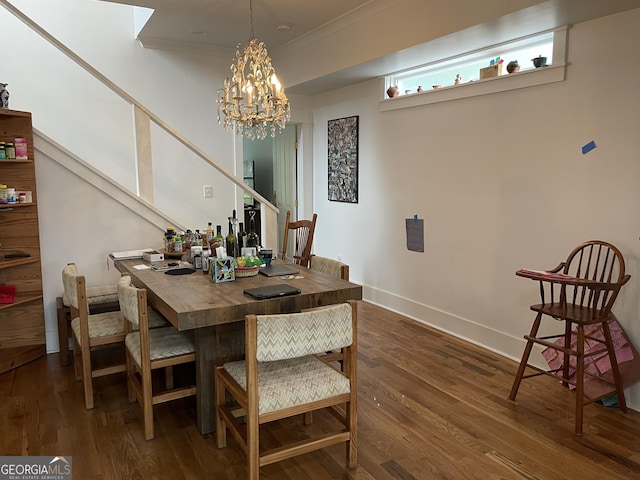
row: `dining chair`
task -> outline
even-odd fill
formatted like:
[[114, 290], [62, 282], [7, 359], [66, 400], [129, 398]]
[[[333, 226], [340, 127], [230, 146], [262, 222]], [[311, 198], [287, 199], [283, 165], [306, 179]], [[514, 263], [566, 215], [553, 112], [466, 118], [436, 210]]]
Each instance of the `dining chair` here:
[[191, 384], [174, 388], [173, 384], [166, 385], [164, 390], [154, 392], [152, 381], [152, 371], [160, 369], [171, 369], [175, 366], [191, 363], [195, 365], [195, 347], [191, 336], [172, 327], [150, 329], [149, 323], [149, 309], [147, 305], [147, 294], [145, 289], [133, 287], [130, 276], [122, 276], [118, 283], [118, 294], [122, 312], [126, 322], [125, 328], [126, 364], [129, 402], [133, 402], [137, 400], [143, 410], [144, 434], [146, 440], [154, 439], [153, 405], [196, 395], [195, 381]]
[[312, 254], [310, 256], [309, 268], [312, 270], [327, 274], [337, 278], [349, 281], [349, 265], [333, 259]]
[[[515, 273], [519, 276], [539, 281], [541, 302], [530, 307], [536, 314], [530, 333], [524, 337], [527, 341], [519, 367], [508, 399], [514, 401], [522, 380], [544, 374], [559, 378], [565, 387], [575, 388], [575, 434], [581, 437], [583, 430], [583, 406], [609, 395], [614, 391], [617, 395], [619, 407], [623, 412], [627, 410], [623, 386], [609, 324], [617, 319], [611, 311], [622, 286], [629, 281], [631, 275], [625, 274], [625, 263], [621, 252], [613, 245], [603, 241], [595, 240], [580, 244], [571, 252], [566, 260], [552, 270], [540, 271], [521, 269]], [[529, 360], [534, 344], [559, 353], [560, 367], [546, 369], [530, 364]], [[542, 319], [552, 319], [563, 324], [563, 332], [559, 334], [539, 334]], [[608, 357], [610, 371], [604, 376], [585, 367], [586, 360], [603, 360], [603, 356]], [[610, 386], [596, 393], [589, 390], [589, 384], [601, 386], [603, 381]], [[524, 375], [528, 368], [534, 372]], [[594, 334], [598, 329], [603, 335]]]
[[[98, 377], [126, 371], [125, 359], [120, 355], [120, 359], [103, 366], [95, 367], [92, 356], [92, 352], [100, 348], [118, 346], [124, 347], [125, 331], [125, 324], [122, 313], [119, 309], [92, 314], [90, 309], [85, 276], [78, 274], [77, 264], [69, 263], [64, 268], [62, 272], [64, 295], [70, 305], [71, 327], [73, 343], [73, 354], [75, 375], [77, 380], [82, 380], [83, 384], [86, 408], [91, 410], [94, 406], [94, 400], [93, 379]], [[170, 324], [166, 320], [154, 311], [150, 311], [149, 322], [152, 328], [162, 327]]]
[[293, 222], [290, 220], [291, 216], [291, 212], [287, 210], [283, 239], [282, 260], [286, 262], [287, 258], [288, 245], [289, 241], [289, 237], [293, 232], [294, 238], [292, 260], [293, 263], [307, 267], [309, 263], [315, 227], [317, 218], [317, 214], [313, 214], [312, 220], [300, 220]]
[[[227, 447], [227, 429], [240, 445], [247, 456], [248, 480], [258, 480], [260, 467], [346, 441], [346, 462], [349, 469], [357, 465], [357, 302], [350, 302], [325, 308], [297, 313], [269, 315], [246, 315], [245, 320], [245, 360], [226, 363], [215, 368], [216, 435], [218, 448]], [[301, 431], [295, 435], [300, 441], [265, 450], [260, 445], [260, 424], [295, 416], [323, 408], [329, 409], [342, 424], [339, 430], [321, 435]], [[315, 354], [345, 347], [345, 367], [343, 372], [319, 358]], [[225, 404], [227, 393], [237, 402], [237, 406]], [[295, 422], [284, 424], [283, 429], [293, 425], [302, 429], [306, 428]]]
[[[344, 280], [349, 281], [349, 265], [333, 259], [312, 254], [310, 258], [309, 268], [314, 271], [320, 272]], [[342, 349], [334, 351], [328, 351], [321, 355], [323, 356], [325, 361], [338, 361], [342, 367], [342, 360], [343, 354]], [[309, 424], [311, 416], [307, 416], [307, 421]]]
[[[109, 311], [119, 310], [117, 291], [117, 284], [111, 284], [109, 285], [88, 285], [86, 288], [87, 301], [90, 314], [102, 313]], [[72, 319], [71, 316], [71, 304], [64, 291], [62, 296], [56, 298], [58, 333], [60, 356], [60, 364], [66, 367], [69, 363], [69, 340], [71, 336], [70, 324]]]
[[92, 409], [94, 405], [93, 379], [99, 377], [125, 371], [124, 359], [118, 362], [99, 367], [95, 367], [92, 362], [92, 350], [102, 346], [110, 346], [123, 344], [125, 336], [124, 322], [120, 311], [112, 311], [96, 314], [90, 314], [87, 299], [86, 279], [83, 275], [79, 275], [76, 264], [71, 263], [63, 268], [62, 276], [65, 295], [68, 301], [71, 311], [71, 327], [74, 349], [74, 366], [76, 378], [83, 381], [85, 404], [86, 409]]

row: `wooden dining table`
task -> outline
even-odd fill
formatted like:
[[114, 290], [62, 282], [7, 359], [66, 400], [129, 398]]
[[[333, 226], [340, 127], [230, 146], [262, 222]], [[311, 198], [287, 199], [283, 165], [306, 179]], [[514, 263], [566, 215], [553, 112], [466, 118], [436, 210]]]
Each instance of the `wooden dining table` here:
[[[215, 432], [214, 367], [226, 362], [244, 358], [244, 317], [249, 314], [269, 314], [298, 312], [305, 309], [362, 299], [362, 286], [296, 265], [290, 265], [299, 271], [297, 278], [270, 277], [260, 274], [250, 277], [237, 278], [232, 282], [215, 283], [200, 271], [186, 275], [168, 275], [163, 271], [136, 268], [137, 266], [150, 264], [140, 259], [114, 260], [115, 267], [123, 274], [131, 276], [133, 285], [147, 290], [148, 303], [171, 322], [174, 327], [181, 331], [193, 331], [196, 351], [197, 425], [202, 434]], [[245, 289], [283, 283], [298, 287], [302, 291], [295, 295], [261, 300], [257, 300], [243, 293]]]

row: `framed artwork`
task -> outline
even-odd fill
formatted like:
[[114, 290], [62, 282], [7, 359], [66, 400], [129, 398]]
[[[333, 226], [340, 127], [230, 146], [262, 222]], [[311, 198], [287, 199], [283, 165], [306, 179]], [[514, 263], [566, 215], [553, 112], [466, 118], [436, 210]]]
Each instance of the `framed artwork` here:
[[328, 121], [328, 200], [333, 201], [351, 203], [358, 203], [358, 151], [359, 119], [358, 115]]

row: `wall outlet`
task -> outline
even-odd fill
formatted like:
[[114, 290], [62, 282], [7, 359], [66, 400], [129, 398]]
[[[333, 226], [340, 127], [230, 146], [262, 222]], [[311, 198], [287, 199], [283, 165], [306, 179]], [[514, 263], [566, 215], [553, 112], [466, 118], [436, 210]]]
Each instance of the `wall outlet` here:
[[204, 198], [213, 198], [213, 187], [210, 185], [204, 185], [203, 188], [203, 194]]

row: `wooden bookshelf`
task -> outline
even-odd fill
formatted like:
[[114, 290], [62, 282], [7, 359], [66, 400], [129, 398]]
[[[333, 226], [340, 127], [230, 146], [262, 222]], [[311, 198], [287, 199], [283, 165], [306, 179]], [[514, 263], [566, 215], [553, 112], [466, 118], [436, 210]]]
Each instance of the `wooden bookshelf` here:
[[[14, 302], [0, 304], [0, 374], [46, 354], [46, 346], [39, 230], [31, 113], [6, 109], [0, 109], [0, 141], [14, 142], [15, 138], [21, 137], [27, 140], [28, 160], [0, 159], [0, 183], [16, 189], [16, 193], [23, 191], [31, 191], [33, 201], [29, 203], [0, 204], [0, 285], [16, 285], [16, 294]], [[14, 258], [6, 258], [5, 255], [16, 253], [28, 254], [28, 257]]]

